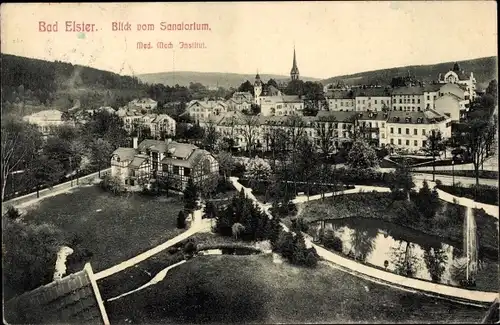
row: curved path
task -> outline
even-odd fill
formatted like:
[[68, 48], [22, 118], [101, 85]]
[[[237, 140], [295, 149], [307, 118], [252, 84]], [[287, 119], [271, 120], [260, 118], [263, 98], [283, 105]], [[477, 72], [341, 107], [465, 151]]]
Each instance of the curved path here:
[[210, 229], [210, 219], [202, 219], [203, 211], [203, 207], [193, 212], [193, 221], [191, 226], [188, 230], [177, 236], [155, 247], [132, 258], [105, 270], [99, 272], [95, 274], [96, 281], [122, 271], [137, 264], [166, 249], [184, 240], [197, 233]]
[[[312, 239], [309, 235], [304, 234], [305, 241], [307, 246], [315, 248], [320, 257], [327, 261], [339, 266], [342, 269], [354, 275], [379, 283], [399, 288], [408, 291], [416, 291], [429, 295], [471, 305], [480, 306], [491, 303], [500, 294], [493, 292], [486, 292], [470, 290], [443, 285], [406, 277], [384, 271], [365, 265], [359, 263], [329, 251], [322, 247], [312, 243]], [[245, 187], [238, 182], [237, 178], [231, 177], [230, 180], [239, 192], [243, 187], [245, 193], [272, 218], [272, 216], [269, 212], [269, 205], [264, 205], [258, 201], [252, 193], [251, 189]], [[335, 193], [338, 194], [346, 194], [380, 190], [387, 193], [388, 188], [357, 186], [355, 189]], [[292, 201], [297, 203], [320, 199], [321, 195], [307, 197], [298, 197]], [[284, 231], [290, 231], [286, 225], [282, 224]], [[331, 196], [334, 194], [329, 192], [327, 196]]]

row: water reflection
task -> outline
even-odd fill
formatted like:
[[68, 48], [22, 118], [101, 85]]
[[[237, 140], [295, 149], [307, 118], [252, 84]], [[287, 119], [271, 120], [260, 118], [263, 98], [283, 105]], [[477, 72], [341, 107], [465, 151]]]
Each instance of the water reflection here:
[[[310, 227], [316, 241], [321, 243], [324, 247], [341, 253], [351, 258], [386, 270], [401, 275], [454, 286], [464, 286], [463, 278], [467, 276], [467, 263], [463, 256], [463, 249], [441, 241], [435, 237], [431, 236], [386, 222], [378, 220], [358, 218], [349, 218], [340, 220], [319, 221]], [[494, 261], [484, 259], [479, 261], [478, 272], [478, 277], [485, 279], [486, 291], [490, 291], [492, 285], [488, 278], [496, 277], [496, 274], [481, 274], [481, 270], [486, 268], [487, 264], [496, 265]], [[477, 289], [481, 289], [479, 284]]]

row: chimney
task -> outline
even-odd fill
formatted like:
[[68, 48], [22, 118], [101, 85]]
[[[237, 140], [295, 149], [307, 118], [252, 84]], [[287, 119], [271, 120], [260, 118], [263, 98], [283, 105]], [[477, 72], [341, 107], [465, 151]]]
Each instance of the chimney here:
[[136, 149], [138, 148], [138, 137], [133, 137], [133, 148]]

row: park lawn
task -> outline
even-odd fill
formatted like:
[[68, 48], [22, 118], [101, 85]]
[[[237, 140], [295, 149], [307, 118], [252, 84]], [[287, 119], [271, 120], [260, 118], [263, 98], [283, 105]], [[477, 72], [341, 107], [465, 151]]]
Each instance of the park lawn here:
[[[178, 213], [183, 207], [183, 203], [179, 197], [151, 197], [130, 193], [118, 196], [105, 192], [96, 186], [88, 186], [74, 189], [70, 192], [45, 199], [31, 207], [24, 218], [27, 222], [48, 223], [53, 224], [62, 230], [68, 238], [75, 253], [68, 258], [69, 263], [80, 254], [90, 256], [90, 262], [95, 272], [103, 270], [131, 258], [172, 238], [184, 231], [176, 228], [176, 220]], [[79, 270], [89, 258], [85, 256], [82, 260], [78, 259], [68, 266], [68, 273]]]
[[330, 267], [321, 262], [316, 268], [310, 269], [290, 265], [285, 262], [281, 264], [274, 264], [270, 255], [236, 256], [222, 255], [224, 256], [200, 256], [170, 271], [166, 278], [158, 284], [128, 296], [105, 304], [111, 323], [122, 323], [127, 319], [133, 323], [154, 323], [158, 324], [203, 323], [219, 324], [224, 323], [318, 323], [368, 322], [440, 323], [457, 322], [479, 322], [487, 309], [465, 306], [373, 283]]
[[[435, 236], [450, 240], [461, 245], [463, 241], [463, 226], [466, 208], [461, 206], [455, 206], [447, 202], [442, 201], [442, 206], [434, 219], [429, 222], [413, 222], [406, 217], [416, 212], [409, 208], [404, 200], [392, 202], [390, 193], [382, 193], [368, 192], [343, 195], [327, 198], [323, 201], [319, 200], [306, 203], [299, 208], [300, 217], [304, 218], [307, 222], [323, 219], [335, 219], [347, 217], [363, 217], [379, 219], [390, 222]], [[478, 231], [480, 245], [495, 255], [498, 253], [498, 220], [492, 216], [474, 209]], [[457, 213], [448, 213], [448, 209], [456, 209]], [[450, 214], [454, 220], [450, 220]]]
[[135, 289], [148, 282], [161, 271], [167, 267], [183, 260], [184, 256], [182, 248], [190, 240], [199, 247], [203, 246], [230, 245], [252, 245], [255, 243], [246, 242], [242, 242], [231, 237], [227, 237], [208, 232], [209, 233], [197, 233], [165, 250], [131, 267], [103, 279], [97, 281], [102, 297], [105, 300], [112, 298], [124, 293]]

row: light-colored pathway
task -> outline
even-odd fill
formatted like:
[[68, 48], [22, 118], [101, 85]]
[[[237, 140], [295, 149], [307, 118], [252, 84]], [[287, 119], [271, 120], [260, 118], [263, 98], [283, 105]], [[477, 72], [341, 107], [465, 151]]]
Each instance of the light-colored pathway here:
[[[407, 290], [417, 290], [426, 294], [441, 298], [450, 299], [457, 302], [469, 304], [480, 303], [490, 303], [500, 295], [494, 292], [487, 292], [463, 289], [420, 280], [406, 277], [374, 268], [357, 262], [329, 251], [313, 243], [311, 236], [304, 234], [307, 247], [314, 247], [318, 253], [318, 255], [327, 261], [333, 263], [342, 267], [342, 269], [347, 269], [351, 274], [371, 280], [371, 281]], [[234, 176], [230, 180], [239, 192], [242, 187], [248, 196], [269, 215], [269, 205], [264, 205], [259, 202], [252, 193], [250, 189], [243, 187]], [[386, 192], [388, 188], [357, 186], [355, 189], [337, 193], [344, 194], [360, 192], [363, 189], [373, 191], [379, 189]], [[318, 195], [313, 197], [299, 197], [294, 200], [297, 203], [320, 199], [322, 195]], [[282, 224], [284, 231], [290, 231], [286, 225]], [[432, 187], [433, 183], [428, 185]]]
[[120, 272], [137, 264], [157, 254], [182, 241], [199, 232], [204, 232], [210, 227], [210, 223], [202, 221], [203, 207], [193, 212], [193, 221], [191, 226], [188, 230], [177, 236], [161, 244], [128, 260], [102, 271], [95, 274], [95, 279], [99, 280], [114, 274]]
[[168, 272], [168, 271], [185, 263], [186, 261], [187, 260], [183, 260], [166, 268], [161, 271], [147, 283], [143, 285], [138, 288], [120, 295], [109, 299], [106, 301], [111, 301], [116, 300], [142, 290], [152, 285], [154, 285], [164, 280], [165, 277]]

